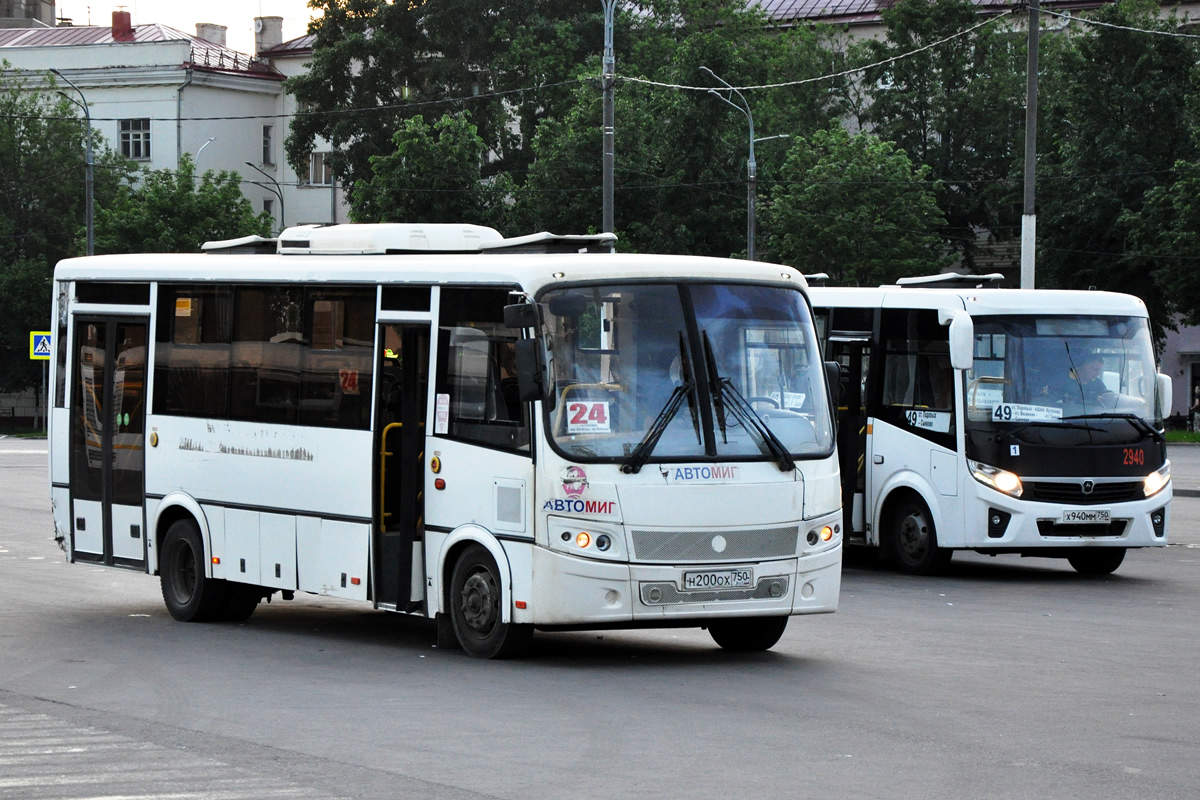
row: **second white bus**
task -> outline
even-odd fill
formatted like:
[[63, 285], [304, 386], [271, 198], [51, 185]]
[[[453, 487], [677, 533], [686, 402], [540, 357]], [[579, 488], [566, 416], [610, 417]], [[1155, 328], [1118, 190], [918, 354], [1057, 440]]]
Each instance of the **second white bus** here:
[[958, 288], [927, 288], [929, 280], [913, 279], [880, 288], [811, 288], [811, 294], [828, 357], [841, 363], [843, 388], [838, 434], [849, 543], [880, 549], [903, 571], [925, 575], [943, 569], [956, 550], [1064, 558], [1081, 573], [1106, 575], [1119, 567], [1128, 549], [1167, 545], [1171, 492], [1163, 419], [1170, 413], [1171, 381], [1157, 372], [1146, 307], [1134, 296], [1091, 291], [1031, 291], [978, 288], [975, 275]]

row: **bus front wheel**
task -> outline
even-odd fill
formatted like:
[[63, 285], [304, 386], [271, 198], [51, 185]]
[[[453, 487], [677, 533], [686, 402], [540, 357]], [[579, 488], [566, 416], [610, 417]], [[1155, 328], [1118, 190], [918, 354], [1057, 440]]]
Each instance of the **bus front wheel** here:
[[203, 543], [198, 526], [190, 519], [180, 519], [170, 525], [164, 538], [161, 552], [160, 575], [162, 594], [166, 607], [173, 618], [180, 621], [205, 621], [220, 618], [226, 607], [228, 596], [228, 588], [224, 581], [218, 581], [206, 577]]
[[789, 616], [779, 617], [756, 617], [714, 621], [708, 625], [709, 634], [721, 648], [737, 652], [765, 651], [774, 646], [780, 639], [787, 625]]
[[533, 626], [502, 622], [501, 604], [504, 600], [503, 583], [495, 560], [483, 545], [474, 544], [466, 549], [456, 563], [452, 573], [449, 602], [455, 637], [468, 655], [478, 658], [510, 658], [519, 656], [528, 648], [533, 632]]
[[893, 557], [900, 571], [916, 575], [932, 575], [943, 571], [951, 560], [953, 552], [938, 545], [935, 527], [932, 516], [925, 504], [918, 498], [910, 496], [902, 499], [895, 507], [891, 516], [891, 540]]
[[1084, 575], [1107, 575], [1115, 571], [1122, 563], [1126, 552], [1125, 548], [1086, 549], [1069, 555], [1067, 560], [1076, 571]]

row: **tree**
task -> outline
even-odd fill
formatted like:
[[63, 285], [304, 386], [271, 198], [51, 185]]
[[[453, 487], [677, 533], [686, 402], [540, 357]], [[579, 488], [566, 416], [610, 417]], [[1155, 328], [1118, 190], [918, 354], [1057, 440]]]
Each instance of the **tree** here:
[[908, 156], [893, 144], [865, 132], [852, 136], [836, 124], [792, 145], [780, 181], [763, 207], [764, 222], [774, 231], [766, 257], [794, 266], [804, 272], [827, 272], [835, 284], [852, 286], [890, 284], [900, 277], [937, 272], [950, 261], [936, 231], [944, 222], [936, 201], [936, 185], [929, 181], [930, 166], [924, 165], [915, 170]]
[[[1025, 61], [1024, 34], [991, 25], [938, 46], [867, 71], [863, 77], [872, 101], [862, 113], [861, 121], [882, 138], [898, 143], [915, 163], [930, 166], [932, 178], [939, 182], [938, 202], [947, 221], [941, 235], [962, 256], [966, 268], [973, 269], [979, 230], [986, 230], [998, 238], [1009, 238], [1018, 229], [1021, 207], [1021, 185], [1017, 176], [1023, 162], [1022, 142], [1024, 114]], [[881, 12], [888, 29], [885, 42], [868, 41], [853, 51], [852, 61], [862, 64], [874, 63], [922, 48], [980, 23], [978, 5], [970, 0], [903, 0]]]
[[[622, 250], [726, 256], [745, 251], [747, 118], [704, 90], [684, 90], [626, 80], [616, 85], [616, 150], [614, 219]], [[630, 46], [618, 58], [618, 73], [672, 85], [720, 87], [700, 67], [705, 66], [733, 85], [747, 86], [790, 82], [831, 72], [831, 54], [821, 46], [827, 32], [801, 28], [784, 31], [770, 30], [762, 13], [738, 1], [664, 0], [646, 3], [646, 13], [619, 18], [630, 29]], [[536, 159], [516, 194], [515, 218], [522, 230], [584, 231], [599, 225], [601, 198], [601, 95], [591, 87], [581, 86], [574, 91], [574, 103], [564, 114], [541, 121], [533, 145]], [[784, 134], [803, 136], [821, 127], [833, 109], [828, 84], [807, 84], [744, 91], [754, 115], [756, 136]], [[758, 159], [760, 185], [769, 185], [783, 159], [768, 144]], [[593, 59], [579, 74], [597, 74], [600, 64]]]
[[491, 154], [485, 173], [524, 169], [530, 159], [525, 149], [538, 119], [551, 115], [571, 93], [569, 87], [529, 88], [572, 79], [584, 53], [597, 52], [602, 44], [601, 5], [593, 0], [445, 0], [435, 3], [394, 3], [387, 0], [312, 0], [311, 7], [324, 13], [309, 26], [315, 36], [313, 56], [306, 73], [289, 79], [286, 86], [305, 110], [293, 121], [286, 143], [289, 162], [298, 169], [305, 166], [318, 137], [332, 143], [331, 164], [353, 192], [355, 182], [371, 175], [370, 158], [393, 152], [392, 137], [413, 115], [421, 115], [428, 125], [448, 112], [466, 112]]
[[486, 148], [475, 127], [462, 113], [444, 116], [429, 127], [420, 116], [411, 118], [393, 137], [394, 153], [371, 157], [372, 176], [359, 182], [351, 200], [351, 216], [354, 222], [461, 222], [483, 224], [501, 224], [507, 180], [483, 184], [481, 170]]
[[1176, 293], [1169, 280], [1153, 279], [1165, 263], [1150, 257], [1146, 243], [1166, 244], [1171, 239], [1147, 228], [1164, 217], [1142, 214], [1148, 197], [1169, 201], [1160, 188], [1170, 185], [1176, 163], [1194, 161], [1197, 147], [1189, 132], [1188, 97], [1196, 94], [1190, 78], [1199, 53], [1191, 40], [1138, 32], [1129, 28], [1175, 31], [1173, 21], [1157, 19], [1158, 3], [1126, 0], [1096, 10], [1094, 19], [1116, 27], [1087, 27], [1048, 55], [1045, 81], [1044, 130], [1040, 130], [1039, 202], [1038, 285], [1068, 288], [1095, 287], [1134, 294], [1145, 300], [1159, 335], [1170, 318]]
[[195, 174], [195, 165], [188, 154], [184, 154], [177, 170], [166, 169], [147, 172], [136, 182], [127, 182], [105, 206], [96, 210], [96, 253], [179, 252], [198, 252], [204, 242], [253, 235], [269, 236], [272, 220], [267, 213], [255, 214], [251, 203], [242, 193], [238, 173], [206, 171], [199, 179]]
[[[50, 329], [52, 268], [62, 259], [81, 254], [84, 249], [85, 165], [84, 121], [70, 101], [53, 93], [53, 79], [47, 92], [40, 81], [20, 71], [11, 70], [5, 61], [0, 82], [0, 391], [21, 391], [40, 382], [40, 365], [28, 359], [29, 331]], [[105, 148], [103, 140], [94, 134], [95, 166], [94, 202], [99, 208], [108, 201], [128, 167], [128, 163]]]

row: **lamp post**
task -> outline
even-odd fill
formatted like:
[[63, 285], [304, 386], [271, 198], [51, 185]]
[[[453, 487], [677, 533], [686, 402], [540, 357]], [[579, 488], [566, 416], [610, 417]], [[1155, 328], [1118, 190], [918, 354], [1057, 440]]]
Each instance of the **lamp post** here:
[[89, 256], [94, 255], [94, 182], [93, 161], [92, 128], [90, 120], [90, 113], [85, 96], [80, 89], [57, 69], [51, 68], [50, 72], [62, 79], [79, 94], [82, 102], [77, 101], [60, 91], [59, 94], [82, 109], [85, 115], [86, 132], [85, 181], [85, 212], [86, 234], [86, 251]]
[[[712, 88], [708, 92], [738, 110], [747, 117], [749, 129], [749, 153], [747, 165], [748, 183], [747, 206], [747, 258], [751, 261], [755, 261], [756, 199], [756, 176], [757, 172], [754, 146], [756, 142], [782, 137], [764, 137], [760, 139], [755, 139], [753, 118], [748, 102], [740, 92], [704, 65], [699, 68], [725, 86], [729, 95]], [[740, 103], [734, 103], [730, 97], [736, 95]]]
[[194, 157], [194, 164], [198, 164], [198, 162], [200, 155], [206, 147], [214, 141], [216, 137], [209, 137], [205, 143], [200, 146], [196, 153]]
[[614, 14], [617, 0], [602, 0], [604, 15], [604, 45], [602, 65], [603, 107], [603, 131], [602, 232], [612, 232], [614, 224], [614, 175], [615, 153], [614, 132], [615, 126], [614, 109], [615, 57], [613, 43]]
[[274, 185], [274, 189], [259, 182], [250, 181], [256, 185], [261, 186], [273, 192], [279, 198], [280, 204], [279, 223], [280, 233], [285, 229], [285, 218], [284, 199], [280, 185], [276, 179], [249, 161], [245, 161], [244, 163], [264, 176]]

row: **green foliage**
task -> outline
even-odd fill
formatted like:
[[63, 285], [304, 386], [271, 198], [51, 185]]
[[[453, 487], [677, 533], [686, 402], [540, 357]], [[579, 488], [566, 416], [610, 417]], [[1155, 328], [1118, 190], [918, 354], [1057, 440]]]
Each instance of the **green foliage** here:
[[936, 201], [936, 185], [928, 182], [929, 166], [914, 169], [908, 155], [894, 145], [869, 134], [850, 135], [836, 124], [792, 145], [783, 172], [783, 181], [773, 189], [762, 210], [765, 225], [775, 232], [765, 250], [768, 260], [778, 260], [807, 273], [826, 272], [834, 285], [877, 285], [894, 282], [899, 277], [936, 273], [949, 262], [936, 230], [944, 223]]
[[[749, 133], [746, 116], [704, 91], [685, 91], [621, 80], [615, 90], [615, 180], [614, 223], [622, 251], [663, 252], [726, 256], [745, 251], [746, 182]], [[699, 68], [704, 65], [733, 85], [758, 85], [792, 81], [829, 72], [832, 56], [822, 45], [822, 34], [806, 29], [775, 31], [767, 28], [762, 13], [735, 1], [667, 0], [647, 3], [648, 14], [618, 15], [618, 30], [626, 30], [631, 41], [618, 60], [618, 73], [668, 84], [721, 86]], [[536, 159], [516, 195], [515, 224], [518, 229], [573, 232], [599, 228], [601, 207], [602, 95], [590, 86], [575, 89], [572, 107], [560, 117], [542, 121], [532, 145]], [[833, 108], [828, 86], [812, 84], [744, 92], [755, 119], [755, 136], [806, 135], [822, 126]], [[782, 164], [783, 143], [764, 143], [757, 152], [760, 182], [769, 184]], [[599, 62], [591, 62], [590, 73], [599, 72]]]
[[[85, 128], [82, 115], [69, 100], [50, 91], [38, 91], [31, 76], [12, 70], [5, 61], [0, 82], [0, 391], [18, 391], [40, 381], [40, 364], [28, 359], [28, 332], [48, 329], [51, 305], [51, 279], [54, 266], [59, 260], [84, 252], [85, 164]], [[111, 197], [127, 168], [126, 162], [106, 151], [101, 137], [94, 135], [94, 197], [98, 207]]]
[[486, 155], [486, 146], [464, 113], [443, 116], [430, 128], [420, 116], [411, 118], [393, 137], [394, 153], [371, 157], [372, 176], [367, 180], [360, 180], [351, 198], [351, 218], [356, 222], [454, 222], [484, 224], [502, 224], [507, 180], [482, 182], [481, 165]]
[[181, 252], [197, 252], [205, 241], [236, 238], [255, 234], [265, 236], [270, 235], [271, 217], [265, 213], [256, 215], [250, 202], [241, 191], [239, 174], [233, 172], [208, 170], [198, 179], [189, 154], [184, 154], [177, 170], [164, 169], [144, 173], [137, 183], [127, 182], [106, 205], [95, 210], [96, 253]]
[[[1039, 235], [1038, 286], [1074, 288], [1094, 287], [1135, 294], [1146, 302], [1159, 336], [1178, 304], [1189, 302], [1173, 286], [1180, 275], [1171, 245], [1186, 245], [1192, 234], [1185, 230], [1171, 233], [1174, 206], [1187, 215], [1190, 201], [1168, 190], [1177, 161], [1194, 162], [1197, 150], [1189, 129], [1188, 97], [1196, 93], [1190, 77], [1199, 52], [1190, 40], [1105, 27], [1089, 27], [1048, 54], [1039, 148], [1044, 154], [1039, 163]], [[1094, 12], [1097, 20], [1120, 26], [1173, 31], [1175, 23], [1157, 18], [1158, 3], [1124, 0]], [[1186, 166], [1179, 174], [1182, 191], [1195, 184]]]
[[[414, 115], [422, 115], [428, 125], [447, 112], [465, 110], [493, 155], [490, 172], [524, 168], [528, 164], [527, 139], [541, 117], [551, 116], [570, 92], [565, 86], [501, 96], [496, 93], [572, 79], [585, 54], [599, 51], [602, 45], [601, 5], [593, 0], [444, 0], [434, 3], [394, 3], [387, 0], [311, 0], [310, 7], [324, 13], [309, 26], [315, 37], [313, 58], [306, 73], [289, 79], [286, 87], [307, 111], [293, 122], [286, 144], [289, 163], [302, 168], [319, 137], [333, 144], [332, 165], [353, 192], [354, 183], [371, 175], [371, 157], [392, 153], [392, 136]], [[514, 111], [519, 121], [515, 132], [509, 124]]]
[[[942, 235], [960, 253], [968, 270], [975, 267], [976, 231], [986, 229], [999, 239], [1016, 232], [1021, 210], [1021, 183], [1010, 179], [1023, 163], [1025, 68], [1025, 35], [994, 24], [933, 48], [867, 71], [857, 88], [866, 87], [871, 101], [859, 117], [881, 137], [899, 144], [915, 163], [930, 166], [931, 176], [940, 183], [938, 201], [947, 222]], [[868, 41], [852, 51], [852, 62], [866, 64], [908, 53], [981, 23], [978, 6], [970, 0], [902, 0], [881, 13], [889, 31], [885, 42]]]

